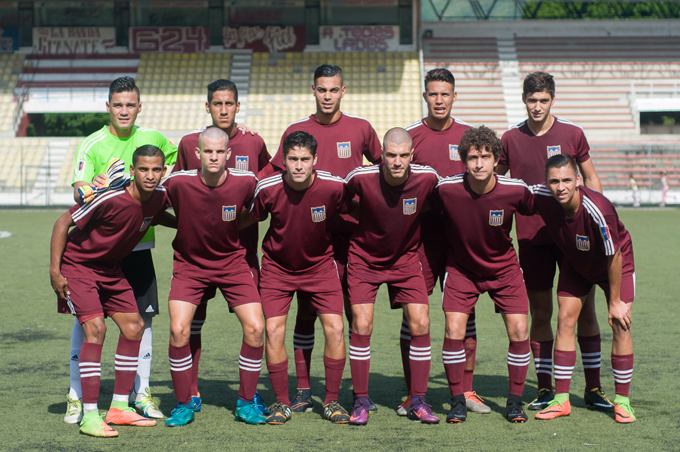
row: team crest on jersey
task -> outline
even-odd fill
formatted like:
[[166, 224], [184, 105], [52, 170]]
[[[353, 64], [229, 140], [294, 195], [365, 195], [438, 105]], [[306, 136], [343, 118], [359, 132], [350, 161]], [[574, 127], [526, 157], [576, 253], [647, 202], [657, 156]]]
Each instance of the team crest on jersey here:
[[458, 152], [458, 145], [455, 145], [449, 144], [449, 156], [450, 160], [455, 161], [459, 161], [461, 160]]
[[555, 146], [547, 146], [547, 157], [550, 158], [556, 155], [562, 154], [561, 153], [561, 146], [559, 145]]
[[249, 157], [247, 156], [236, 156], [235, 159], [235, 169], [244, 171], [248, 171], [248, 165]]
[[416, 213], [417, 207], [417, 198], [414, 198], [410, 199], [404, 199], [403, 202], [403, 214], [406, 215], [411, 215], [415, 213]]
[[338, 157], [341, 158], [350, 158], [351, 156], [351, 142], [347, 141], [349, 142], [337, 142], [337, 147]]
[[225, 221], [231, 221], [235, 220], [236, 216], [236, 207], [235, 205], [233, 206], [223, 206], [222, 209], [222, 220]]
[[489, 220], [489, 224], [493, 226], [500, 226], [503, 224], [504, 220], [504, 210], [491, 210], [490, 213]]
[[609, 240], [610, 238], [610, 232], [608, 226], [605, 225], [600, 227], [600, 230], [602, 237], [605, 242]]
[[313, 222], [321, 222], [325, 220], [326, 218], [325, 206], [321, 206], [319, 207], [312, 207], [311, 210], [312, 218]]
[[145, 231], [150, 225], [153, 218], [154, 217], [145, 217], [141, 226], [139, 230], [141, 232]]
[[576, 237], [576, 246], [578, 250], [585, 251], [589, 251], [590, 249], [590, 244], [589, 237], [587, 236], [582, 236], [577, 234]]

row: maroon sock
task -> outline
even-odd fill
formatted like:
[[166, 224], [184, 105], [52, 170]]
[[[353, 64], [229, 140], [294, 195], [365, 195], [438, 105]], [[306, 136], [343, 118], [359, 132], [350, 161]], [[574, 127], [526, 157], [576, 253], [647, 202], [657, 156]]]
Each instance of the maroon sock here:
[[624, 397], [629, 397], [629, 389], [633, 371], [634, 356], [633, 354], [625, 355], [616, 355], [612, 353], [611, 358], [612, 367], [615, 380], [615, 393]]
[[576, 360], [576, 351], [562, 351], [555, 349], [554, 352], [555, 386], [555, 393], [559, 394], [564, 393], [569, 394], [569, 388], [572, 375]]
[[349, 355], [352, 380], [355, 397], [367, 397], [370, 366], [370, 335], [363, 335], [353, 332], [350, 340]]
[[115, 357], [115, 371], [114, 394], [119, 395], [129, 395], [133, 388], [138, 365], [138, 359], [141, 340], [133, 340], [127, 339], [123, 336], [119, 334], [119, 340], [117, 346]]
[[411, 375], [409, 357], [409, 353], [411, 341], [411, 337], [410, 330], [408, 326], [408, 322], [404, 319], [402, 319], [402, 322], [400, 334], [400, 347], [402, 364], [404, 376], [405, 381], [408, 394], [411, 394]]
[[239, 397], [246, 401], [252, 401], [257, 387], [262, 361], [264, 346], [256, 347], [252, 347], [243, 341], [239, 359], [239, 374], [240, 378]]
[[534, 360], [538, 389], [547, 389], [552, 391], [553, 387], [552, 382], [552, 372], [553, 362], [552, 358], [553, 352], [553, 341], [542, 341], [544, 342], [531, 341], [530, 344]]
[[509, 344], [508, 355], [507, 362], [510, 386], [510, 393], [522, 397], [528, 368], [531, 358], [531, 352], [529, 340], [508, 343]]
[[465, 357], [464, 341], [445, 338], [443, 346], [442, 355], [445, 370], [450, 390], [452, 396], [463, 394], [464, 390], [464, 384], [463, 384], [465, 365], [466, 364]]
[[192, 376], [190, 390], [190, 394], [193, 396], [199, 394], [198, 387], [198, 382], [199, 362], [201, 353], [202, 341], [202, 328], [206, 319], [207, 309], [207, 303], [200, 303], [196, 310], [191, 324], [191, 328], [189, 344], [192, 357]]
[[267, 367], [273, 391], [274, 391], [276, 402], [280, 402], [287, 406], [291, 406], [288, 389], [288, 359], [280, 363], [274, 364], [267, 363]]
[[311, 319], [303, 319], [297, 318], [294, 330], [293, 341], [296, 373], [297, 379], [297, 389], [306, 389], [310, 388], [310, 365], [312, 353], [314, 347], [315, 331], [314, 325], [315, 323], [315, 318]]
[[473, 392], [473, 380], [476, 356], [476, 349], [477, 345], [476, 334], [476, 329], [475, 314], [474, 312], [469, 316], [466, 328], [466, 334], [464, 340], [464, 344], [466, 355], [466, 363], [463, 378], [463, 388], [464, 392]]
[[82, 391], [82, 399], [83, 403], [97, 403], [99, 394], [101, 371], [101, 364], [102, 344], [97, 344], [84, 342], [79, 357], [79, 366]]
[[189, 344], [179, 347], [169, 344], [169, 356], [171, 376], [176, 397], [179, 403], [189, 403], [191, 396], [190, 388], [191, 386], [192, 364], [192, 357]]
[[601, 338], [599, 334], [597, 335], [588, 337], [580, 336], [577, 337], [582, 359], [582, 363], [585, 377], [585, 390], [587, 392], [595, 388], [601, 388], [600, 374], [601, 360]]
[[422, 335], [411, 335], [412, 338], [410, 347], [409, 356], [411, 371], [411, 390], [412, 396], [425, 396], [427, 389], [430, 372], [431, 362], [431, 347], [430, 334], [429, 333]]
[[347, 359], [334, 359], [324, 356], [324, 361], [326, 384], [326, 392], [324, 404], [325, 405], [333, 401], [337, 401], [343, 373]]

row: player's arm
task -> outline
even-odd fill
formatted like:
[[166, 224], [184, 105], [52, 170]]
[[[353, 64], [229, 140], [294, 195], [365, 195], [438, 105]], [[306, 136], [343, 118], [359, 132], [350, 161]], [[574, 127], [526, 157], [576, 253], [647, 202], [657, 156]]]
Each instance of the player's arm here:
[[495, 172], [499, 175], [505, 175], [507, 174], [509, 170], [509, 166], [505, 164], [500, 164], [500, 163], [496, 166]]
[[106, 184], [106, 177], [102, 174], [95, 176], [92, 183], [89, 183], [82, 181], [75, 182], [73, 186], [74, 188], [74, 199], [76, 203], [83, 201], [80, 194], [79, 188], [84, 186], [88, 186], [92, 188], [100, 187]]
[[581, 174], [584, 180], [584, 183], [586, 187], [597, 191], [602, 193], [601, 183], [598, 175], [595, 169], [592, 159], [589, 159], [585, 161], [578, 164]]
[[624, 330], [629, 330], [632, 322], [632, 315], [630, 309], [630, 304], [621, 301], [620, 294], [622, 275], [622, 258], [620, 248], [614, 255], [608, 256], [608, 277], [610, 292], [610, 298], [608, 301], [609, 319], [609, 323], [612, 327], [614, 320], [618, 322]]
[[158, 224], [162, 226], [174, 229], [177, 229], [177, 220], [176, 216], [165, 210], [158, 218]]
[[248, 209], [244, 208], [239, 216], [238, 225], [238, 230], [240, 231], [258, 222], [254, 217], [253, 217]]
[[49, 270], [52, 288], [60, 298], [67, 299], [69, 294], [68, 285], [66, 280], [61, 273], [60, 269], [64, 250], [66, 246], [69, 229], [76, 225], [69, 210], [57, 220], [54, 226], [50, 246], [50, 266]]

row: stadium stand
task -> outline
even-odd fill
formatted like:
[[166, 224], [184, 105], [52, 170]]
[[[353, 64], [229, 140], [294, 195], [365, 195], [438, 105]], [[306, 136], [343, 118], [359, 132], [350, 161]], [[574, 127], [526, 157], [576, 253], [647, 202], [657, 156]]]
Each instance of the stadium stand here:
[[456, 80], [456, 90], [458, 95], [452, 111], [453, 116], [476, 126], [485, 125], [496, 130], [500, 133], [508, 129], [503, 91], [496, 38], [423, 38], [423, 48], [424, 68], [425, 72], [437, 67], [446, 67], [453, 73]]
[[666, 171], [671, 186], [680, 186], [680, 147], [670, 145], [659, 145], [649, 146], [636, 144], [611, 146], [611, 145], [594, 146], [591, 152], [593, 160], [604, 190], [620, 190], [629, 188], [629, 174], [632, 174], [641, 189], [651, 189], [656, 190], [661, 188], [660, 177], [661, 171]]
[[411, 52], [380, 54], [354, 53], [333, 54], [323, 53], [254, 53], [246, 124], [260, 131], [271, 153], [277, 149], [281, 135], [288, 125], [314, 112], [315, 108], [311, 90], [314, 69], [324, 63], [336, 64], [342, 68], [347, 92], [342, 102], [342, 110], [364, 118], [371, 122], [380, 137], [391, 127], [404, 126], [421, 117], [420, 96], [420, 74], [417, 53]]
[[11, 54], [13, 55], [0, 54], [0, 135], [6, 135], [11, 134], [14, 119], [16, 104], [14, 97], [14, 93], [24, 59], [23, 55]]
[[0, 139], [0, 188], [4, 191], [19, 191], [23, 186], [32, 189], [38, 175], [40, 167], [47, 150], [48, 139], [44, 138], [9, 138], [7, 139]]

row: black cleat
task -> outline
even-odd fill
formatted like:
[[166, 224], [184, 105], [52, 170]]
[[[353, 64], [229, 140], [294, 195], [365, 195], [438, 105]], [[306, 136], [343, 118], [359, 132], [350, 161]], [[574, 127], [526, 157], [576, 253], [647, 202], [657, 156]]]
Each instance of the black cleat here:
[[609, 401], [604, 392], [601, 388], [593, 388], [593, 389], [584, 393], [584, 400], [586, 407], [599, 411], [609, 412], [614, 410], [615, 408], [611, 401]]
[[461, 423], [465, 421], [467, 416], [466, 400], [464, 394], [459, 394], [461, 395], [452, 396], [451, 401], [451, 408], [448, 414], [446, 419], [447, 423]]
[[536, 397], [533, 401], [528, 404], [527, 408], [530, 410], [541, 410], [545, 409], [548, 405], [554, 398], [554, 392], [546, 388], [539, 389]]
[[525, 413], [523, 409], [523, 404], [520, 396], [510, 394], [507, 401], [506, 410], [507, 418], [510, 422], [515, 423], [523, 423], [527, 421], [528, 417]]

